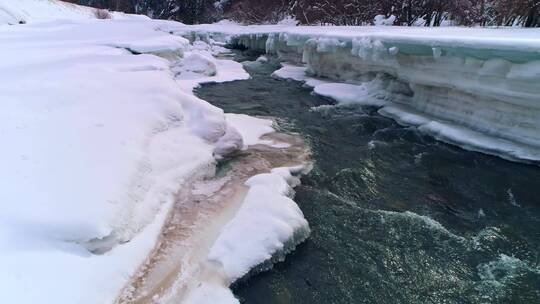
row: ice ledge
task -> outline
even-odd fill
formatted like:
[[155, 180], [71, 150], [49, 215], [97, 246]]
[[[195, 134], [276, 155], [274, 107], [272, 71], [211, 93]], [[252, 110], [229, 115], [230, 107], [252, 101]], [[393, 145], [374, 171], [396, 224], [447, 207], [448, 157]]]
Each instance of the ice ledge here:
[[[443, 141], [513, 160], [530, 161], [539, 161], [540, 141], [540, 68], [540, 29], [529, 30], [505, 28], [501, 29], [489, 29], [441, 28], [435, 29], [388, 27], [328, 27], [238, 26], [219, 28], [209, 25], [178, 29], [195, 35], [203, 31], [206, 39], [220, 39], [232, 44], [265, 51], [278, 56], [281, 60], [293, 63], [296, 67], [287, 66], [275, 72], [273, 76], [304, 81], [318, 94], [336, 99], [342, 103], [356, 103], [380, 106], [386, 105], [400, 107], [402, 114], [418, 113], [425, 117], [429, 117], [431, 122], [421, 125], [419, 129], [430, 134]], [[305, 75], [319, 78], [314, 80]]]
[[285, 256], [306, 239], [310, 233], [309, 225], [296, 203], [290, 197], [294, 195], [293, 187], [299, 184], [299, 179], [293, 175], [303, 173], [307, 168], [303, 166], [289, 168], [277, 168], [268, 173], [256, 175], [247, 180], [245, 184], [250, 187], [240, 208], [234, 216], [221, 231], [218, 237], [211, 247], [206, 259], [201, 265], [202, 279], [200, 283], [187, 293], [184, 303], [239, 303], [228, 288], [231, 284], [256, 272], [263, 271], [272, 267], [274, 263], [284, 260]]
[[455, 124], [435, 120], [427, 115], [415, 111], [402, 106], [387, 106], [382, 108], [378, 111], [380, 115], [395, 119], [399, 124], [416, 126], [421, 131], [431, 135], [440, 141], [459, 146], [463, 149], [497, 155], [508, 160], [536, 163], [540, 160], [540, 149], [528, 146], [520, 145], [510, 141], [480, 133]]

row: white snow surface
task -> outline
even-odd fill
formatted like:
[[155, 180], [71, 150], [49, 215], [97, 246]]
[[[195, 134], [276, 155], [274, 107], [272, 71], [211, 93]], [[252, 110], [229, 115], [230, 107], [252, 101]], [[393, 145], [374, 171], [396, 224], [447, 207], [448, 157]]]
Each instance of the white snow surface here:
[[[152, 249], [174, 197], [187, 179], [214, 174], [215, 159], [233, 150], [263, 142], [259, 137], [271, 131], [271, 121], [229, 114], [194, 96], [192, 90], [202, 83], [248, 79], [240, 63], [215, 58], [224, 42], [232, 41], [268, 51], [294, 63], [276, 72], [275, 76], [305, 81], [319, 93], [347, 104], [377, 97], [381, 113], [407, 124], [413, 124], [440, 139], [491, 152], [495, 150], [515, 158], [540, 159], [538, 152], [540, 53], [540, 29], [474, 29], [456, 28], [338, 27], [244, 26], [229, 24], [188, 26], [172, 22], [130, 18], [119, 20], [94, 20], [93, 11], [52, 0], [0, 0], [0, 99], [5, 103], [0, 118], [2, 184], [0, 190], [0, 283], [3, 301], [10, 303], [93, 303], [110, 303]], [[187, 298], [193, 303], [237, 303], [227, 286], [260, 265], [280, 256], [309, 234], [309, 227], [297, 205], [289, 198], [297, 181], [290, 173], [298, 168], [283, 168], [253, 177], [246, 183], [250, 190], [237, 214], [222, 230], [208, 256], [209, 263], [220, 267], [226, 282], [204, 282]], [[200, 39], [190, 44], [178, 34], [193, 35]], [[334, 82], [320, 81], [312, 76], [332, 78]], [[23, 21], [28, 24], [8, 26]]]
[[[201, 84], [205, 83], [220, 82], [224, 82], [249, 79], [249, 74], [243, 68], [242, 64], [231, 60], [223, 59], [217, 59], [216, 56], [228, 50], [218, 45], [199, 40], [195, 40], [186, 51], [182, 60], [172, 68], [176, 75], [175, 77], [183, 90], [191, 92]], [[166, 29], [166, 26], [160, 27]]]
[[55, 0], [0, 0], [0, 25], [5, 24], [17, 24], [20, 22], [47, 21], [58, 19], [90, 19], [95, 18], [95, 9]]
[[228, 289], [229, 285], [246, 275], [256, 267], [268, 268], [275, 262], [283, 260], [285, 255], [310, 235], [310, 228], [300, 209], [291, 198], [294, 193], [292, 187], [298, 185], [299, 179], [290, 174], [304, 171], [304, 166], [289, 168], [277, 168], [268, 173], [256, 175], [246, 181], [249, 190], [240, 208], [232, 219], [221, 230], [217, 239], [211, 248], [206, 260], [202, 264], [203, 269], [210, 269], [211, 275], [204, 276], [194, 289], [190, 290], [184, 303], [189, 304], [212, 303], [220, 304], [239, 303]]
[[285, 63], [281, 63], [282, 67], [272, 73], [272, 77], [303, 82], [305, 86], [313, 88], [319, 85], [325, 84], [331, 81], [316, 78], [307, 76], [307, 67]]
[[[53, 20], [83, 20], [96, 19], [96, 9], [94, 8], [77, 5], [57, 0], [0, 0], [0, 25], [9, 24], [43, 22], [47, 22]], [[109, 12], [112, 19], [147, 19], [147, 17], [138, 15], [132, 15], [116, 12]]]
[[0, 113], [0, 140], [4, 143], [0, 152], [1, 181], [0, 196], [0, 281], [3, 302], [12, 303], [110, 303], [154, 246], [173, 199], [186, 180], [214, 174], [215, 163], [214, 152], [224, 146], [242, 148], [242, 138], [227, 122], [223, 111], [197, 98], [190, 91], [182, 88], [171, 67], [190, 48], [187, 40], [158, 30], [168, 22], [144, 20], [90, 20], [51, 21], [0, 27], [0, 98], [3, 102], [3, 109]]
[[[182, 24], [138, 18], [114, 18], [119, 20], [97, 20], [84, 8], [68, 5], [54, 1], [0, 1], [1, 11], [20, 12], [27, 24], [0, 26], [0, 69], [0, 99], [4, 101], [4, 108], [0, 115], [0, 139], [5, 143], [0, 153], [0, 165], [4, 170], [0, 192], [0, 280], [3, 301], [11, 303], [34, 303], [44, 301], [55, 303], [111, 303], [153, 248], [175, 196], [186, 181], [214, 175], [216, 158], [253, 144], [274, 144], [259, 137], [273, 131], [271, 120], [228, 114], [193, 95], [192, 90], [201, 83], [230, 81], [249, 78], [240, 63], [214, 57], [225, 50], [221, 46], [198, 41], [191, 42], [162, 29]], [[195, 302], [207, 301], [215, 303], [204, 290], [217, 294], [210, 281], [195, 296]], [[228, 288], [222, 285], [222, 293], [216, 295], [222, 301], [236, 301]]]
[[188, 304], [240, 304], [239, 300], [234, 297], [234, 295], [230, 289], [220, 284], [205, 282], [200, 284], [191, 292], [188, 295], [183, 301], [183, 303]]
[[215, 76], [217, 73], [217, 67], [215, 63], [213, 58], [199, 53], [191, 53], [182, 60], [181, 67], [181, 71], [189, 73], [201, 74], [205, 76]]
[[222, 265], [224, 272], [230, 283], [245, 276], [252, 268], [269, 260], [274, 256], [290, 249], [286, 247], [289, 242], [296, 239], [291, 246], [297, 245], [298, 241], [306, 238], [309, 234], [309, 226], [301, 211], [294, 201], [290, 198], [293, 194], [292, 187], [299, 183], [298, 179], [291, 175], [291, 168], [278, 168], [269, 173], [256, 175], [246, 182], [249, 190], [240, 209], [235, 216], [223, 229], [210, 251], [208, 259]]
[[375, 98], [371, 98], [370, 95], [371, 92], [369, 87], [369, 83], [365, 83], [360, 85], [343, 83], [324, 83], [314, 87], [314, 93], [326, 97], [331, 98], [337, 101], [342, 105], [353, 104], [378, 105], [383, 105], [385, 101]]
[[268, 119], [264, 119], [253, 117], [247, 115], [241, 114], [227, 113], [226, 115], [227, 121], [229, 124], [239, 131], [243, 139], [243, 142], [246, 148], [249, 146], [258, 144], [273, 145], [273, 142], [269, 140], [264, 140], [260, 138], [264, 135], [271, 133], [275, 131], [273, 127], [273, 121]]

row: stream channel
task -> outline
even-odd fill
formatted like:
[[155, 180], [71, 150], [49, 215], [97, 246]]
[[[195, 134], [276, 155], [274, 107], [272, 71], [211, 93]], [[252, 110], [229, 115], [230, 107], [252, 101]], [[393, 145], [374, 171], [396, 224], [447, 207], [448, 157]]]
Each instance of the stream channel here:
[[[376, 107], [360, 106], [331, 106], [332, 101], [312, 94], [298, 82], [273, 79], [270, 74], [279, 67], [279, 62], [272, 58], [266, 63], [243, 63], [252, 77], [248, 80], [204, 85], [195, 92], [199, 97], [229, 112], [260, 116], [271, 116], [279, 120], [282, 131], [300, 133], [309, 143], [313, 152], [314, 169], [302, 179], [302, 185], [296, 188], [296, 201], [313, 229], [311, 237], [272, 269], [235, 283], [234, 292], [241, 302], [251, 304], [322, 303], [540, 303], [540, 166], [513, 162], [439, 142], [411, 127], [402, 126], [378, 114]], [[235, 61], [254, 60], [259, 55], [244, 51], [235, 51]]]

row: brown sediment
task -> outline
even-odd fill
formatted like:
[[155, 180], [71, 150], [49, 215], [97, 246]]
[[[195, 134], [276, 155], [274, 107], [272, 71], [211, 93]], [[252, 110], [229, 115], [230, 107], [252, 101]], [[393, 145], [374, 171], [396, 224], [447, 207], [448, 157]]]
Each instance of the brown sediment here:
[[232, 218], [241, 205], [248, 189], [244, 184], [247, 179], [255, 175], [266, 172], [277, 167], [288, 167], [304, 165], [309, 161], [309, 151], [305, 142], [300, 136], [275, 132], [262, 137], [277, 143], [287, 143], [288, 147], [275, 147], [263, 145], [251, 146], [225, 162], [215, 178], [206, 180], [188, 183], [178, 195], [163, 227], [156, 247], [123, 290], [115, 303], [161, 303], [166, 302], [163, 297], [176, 300], [181, 299], [183, 294], [189, 283], [189, 265], [195, 265], [202, 262], [218, 235], [221, 228]]

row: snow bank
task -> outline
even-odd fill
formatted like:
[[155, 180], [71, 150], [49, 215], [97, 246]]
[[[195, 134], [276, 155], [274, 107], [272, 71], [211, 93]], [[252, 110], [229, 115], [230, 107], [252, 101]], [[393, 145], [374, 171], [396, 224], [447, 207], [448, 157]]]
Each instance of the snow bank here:
[[[43, 22], [48, 22], [54, 20], [82, 20], [97, 19], [97, 10], [95, 8], [77, 5], [58, 0], [0, 0], [0, 25], [8, 24], [12, 25], [17, 24]], [[107, 18], [114, 19], [129, 19], [148, 20], [148, 17], [141, 15], [135, 15], [118, 12], [113, 12], [105, 11]]]
[[[222, 59], [218, 59], [214, 57], [228, 50], [218, 45], [212, 45], [200, 40], [195, 40], [185, 49], [184, 58], [179, 60], [171, 67], [178, 85], [183, 91], [191, 96], [183, 102], [183, 106], [195, 113], [189, 119], [192, 131], [205, 139], [215, 142], [214, 156], [219, 159], [228, 154], [245, 147], [244, 141], [252, 139], [243, 137], [244, 133], [239, 133], [237, 127], [250, 127], [246, 125], [234, 125], [224, 119], [224, 114], [222, 110], [195, 96], [193, 90], [202, 84], [207, 83], [218, 83], [231, 81], [248, 79], [250, 76], [243, 68], [241, 64], [231, 60]], [[200, 107], [205, 107], [205, 111], [198, 111]], [[207, 131], [209, 130], [217, 130], [215, 134]]]
[[202, 281], [190, 291], [185, 302], [189, 304], [210, 303], [239, 303], [228, 289], [229, 285], [253, 272], [265, 270], [272, 267], [274, 263], [284, 260], [286, 254], [293, 250], [295, 246], [304, 241], [310, 234], [309, 226], [298, 206], [291, 198], [294, 194], [293, 187], [299, 184], [299, 180], [290, 173], [299, 173], [304, 167], [296, 168], [280, 168], [274, 169], [269, 173], [260, 174], [252, 177], [245, 184], [250, 188], [240, 208], [234, 216], [221, 231], [218, 237], [212, 246], [206, 260], [202, 265], [202, 275]]
[[[317, 93], [348, 103], [353, 102], [374, 104], [380, 106], [400, 106], [401, 114], [414, 113], [436, 124], [451, 124], [471, 132], [453, 132], [446, 128], [437, 128], [438, 138], [452, 138], [451, 142], [472, 149], [502, 156], [513, 160], [540, 161], [540, 112], [540, 88], [537, 84], [540, 80], [540, 29], [499, 29], [457, 28], [412, 28], [377, 26], [367, 27], [337, 27], [229, 26], [200, 25], [188, 28], [177, 28], [178, 32], [186, 31], [203, 33], [221, 40], [278, 55], [281, 59], [297, 65], [304, 63], [306, 76], [331, 79], [358, 86], [326, 84], [315, 89]], [[301, 75], [302, 67], [285, 67], [274, 76], [306, 81], [313, 79]], [[469, 134], [481, 134], [486, 140], [477, 140]]]
[[[211, 44], [205, 42], [201, 40], [195, 40], [186, 52], [183, 60], [178, 62], [172, 69], [175, 72], [178, 83], [184, 91], [191, 92], [202, 83], [218, 83], [239, 80], [249, 79], [249, 74], [245, 71], [240, 63], [230, 60], [214, 58], [227, 50], [219, 45]], [[171, 31], [165, 27], [162, 30]]]
[[36, 303], [45, 300], [52, 303], [110, 303], [152, 249], [175, 196], [186, 180], [214, 174], [215, 150], [221, 146], [242, 147], [242, 138], [227, 122], [223, 111], [195, 97], [179, 85], [168, 59], [176, 60], [189, 50], [188, 40], [158, 30], [166, 22], [142, 20], [71, 20], [0, 27], [0, 97], [4, 107], [0, 114], [0, 139], [4, 144], [0, 152], [1, 179], [0, 196], [0, 281], [3, 303]]
[[240, 302], [234, 296], [234, 295], [230, 289], [223, 286], [223, 285], [212, 283], [205, 283], [200, 284], [195, 290], [193, 290], [183, 302], [187, 304], [239, 304]]
[[282, 79], [298, 81], [303, 82], [306, 87], [314, 88], [319, 85], [325, 84], [330, 82], [330, 81], [319, 78], [310, 77], [307, 71], [307, 67], [285, 63], [281, 63], [282, 67], [272, 73], [272, 77]]
[[375, 97], [370, 96], [374, 90], [372, 90], [372, 86], [368, 85], [371, 83], [365, 83], [361, 85], [348, 84], [344, 83], [325, 83], [314, 86], [314, 91], [316, 94], [333, 99], [339, 102], [339, 104], [345, 105], [350, 104], [379, 105], [383, 105], [384, 101]]
[[258, 144], [273, 145], [273, 142], [269, 140], [264, 140], [260, 138], [264, 135], [275, 132], [274, 128], [272, 127], [273, 121], [268, 119], [264, 119], [248, 116], [249, 115], [228, 113], [226, 114], [227, 122], [237, 130], [239, 131], [243, 139], [243, 142], [246, 148], [249, 146]]
[[182, 71], [187, 72], [202, 74], [206, 76], [215, 76], [217, 73], [217, 67], [212, 58], [206, 56], [202, 54], [192, 53], [185, 57], [181, 63]]
[[0, 0], [0, 24], [12, 24], [25, 23], [39, 21], [48, 21], [58, 19], [95, 19], [95, 9], [55, 0]]

